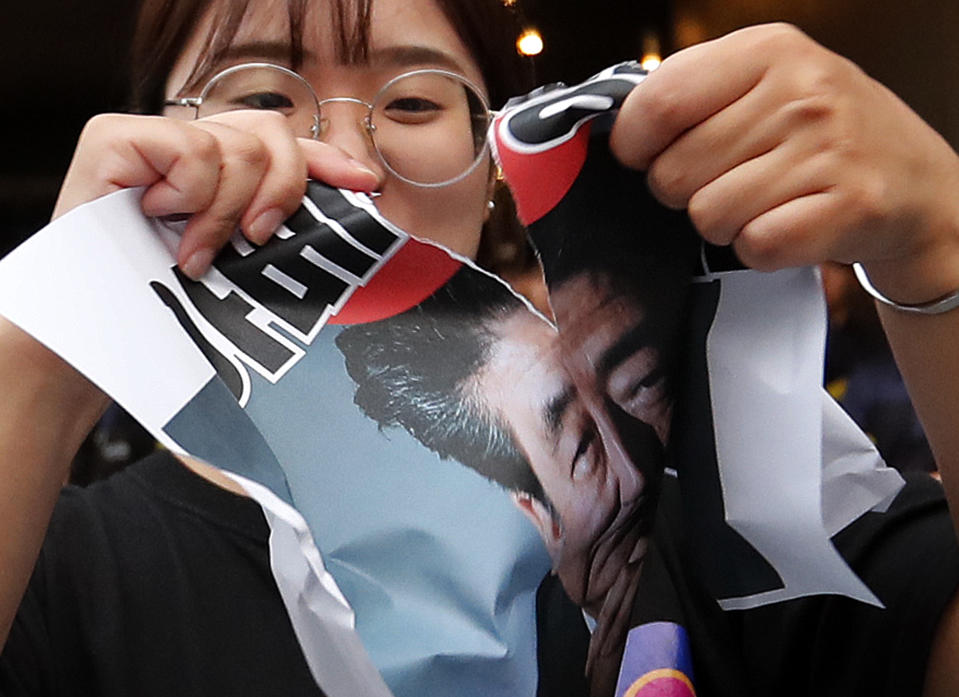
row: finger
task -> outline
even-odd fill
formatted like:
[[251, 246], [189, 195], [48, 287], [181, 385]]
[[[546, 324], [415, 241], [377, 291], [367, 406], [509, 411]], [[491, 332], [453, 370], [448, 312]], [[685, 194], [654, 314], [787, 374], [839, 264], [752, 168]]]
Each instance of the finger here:
[[641, 561], [625, 565], [610, 588], [597, 617], [597, 631], [589, 645], [586, 664], [586, 674], [591, 674], [598, 664], [611, 657], [616, 655], [621, 647], [621, 642], [631, 614], [623, 609], [631, 606], [638, 585], [644, 562]]
[[359, 161], [340, 148], [325, 142], [300, 138], [300, 143], [306, 158], [309, 176], [335, 187], [367, 192], [376, 190], [382, 185], [385, 175], [382, 167], [373, 162]]
[[219, 165], [219, 150], [214, 138], [184, 123], [158, 117], [108, 114], [94, 117], [85, 126], [53, 212], [55, 218], [78, 205], [123, 188], [162, 184], [147, 200], [148, 214], [159, 215], [177, 212], [189, 213], [207, 206], [215, 191], [215, 175]]
[[610, 143], [613, 152], [624, 165], [643, 170], [647, 169], [654, 159], [683, 133], [740, 99], [758, 84], [774, 59], [780, 57], [783, 52], [806, 50], [813, 44], [796, 29], [787, 25], [766, 25], [741, 30], [712, 41], [691, 47], [669, 57], [636, 88], [625, 100], [611, 132]]
[[281, 129], [270, 129], [259, 132], [260, 137], [267, 143], [271, 158], [261, 184], [241, 222], [245, 234], [252, 242], [264, 244], [281, 224], [297, 210], [305, 193], [308, 178], [316, 179], [336, 187], [360, 191], [371, 191], [379, 188], [382, 182], [382, 173], [378, 173], [331, 145], [318, 141], [292, 137], [284, 123]]
[[216, 121], [196, 121], [195, 126], [214, 135], [220, 147], [221, 157], [216, 192], [208, 207], [195, 213], [190, 219], [183, 233], [178, 250], [178, 263], [185, 274], [195, 279], [205, 273], [217, 251], [223, 246], [238, 227], [241, 218], [253, 199], [270, 161], [270, 154], [265, 144], [258, 136]]
[[835, 157], [829, 152], [804, 152], [804, 145], [793, 139], [760, 156], [747, 161], [709, 183], [694, 193], [687, 204], [690, 218], [702, 236], [709, 242], [719, 245], [729, 245], [747, 224], [767, 212], [792, 200], [827, 190], [834, 180], [832, 163]]
[[155, 177], [144, 176], [142, 181], [134, 183], [133, 177], [126, 175], [122, 176], [123, 186], [135, 186], [150, 184], [141, 199], [141, 208], [146, 215], [156, 217], [177, 214], [194, 213], [208, 207], [215, 197], [221, 161], [220, 145], [214, 136], [185, 124], [177, 123], [167, 130], [168, 124], [164, 124], [164, 128], [138, 138], [129, 144], [154, 171]]
[[250, 240], [258, 244], [265, 243], [276, 230], [299, 206], [306, 189], [307, 171], [306, 158], [297, 139], [292, 133], [285, 117], [278, 112], [245, 110], [220, 115], [209, 121], [216, 121], [255, 135], [266, 156], [265, 164], [254, 192], [240, 218], [241, 229]]
[[[643, 567], [643, 561], [626, 566], [615, 584], [611, 587], [597, 621], [609, 628], [601, 648], [602, 656], [614, 656], [621, 647], [621, 639], [625, 633], [630, 616], [629, 611], [622, 611], [626, 607], [632, 607], [633, 602]], [[611, 611], [606, 611], [606, 607], [610, 607]]]
[[[305, 191], [308, 177], [319, 179], [333, 186], [368, 191], [381, 185], [382, 175], [364, 164], [351, 158], [342, 150], [323, 142], [294, 137], [284, 115], [267, 110], [238, 110], [195, 122], [202, 129], [209, 123], [214, 130], [217, 124], [227, 125], [236, 130], [254, 134], [265, 158], [265, 164], [259, 178], [259, 183], [240, 218], [239, 223], [244, 233], [250, 240], [259, 244], [264, 243], [299, 206]], [[254, 144], [238, 138], [231, 146], [223, 149], [229, 155], [237, 155], [241, 165], [249, 158], [244, 150]], [[233, 196], [219, 199], [225, 204], [246, 194], [248, 189], [242, 188]], [[223, 236], [217, 235], [210, 238], [219, 241]], [[208, 213], [216, 213], [215, 207]]]
[[816, 264], [828, 260], [846, 262], [854, 260], [846, 258], [849, 251], [842, 247], [842, 240], [848, 238], [841, 233], [850, 227], [856, 214], [835, 192], [826, 191], [795, 198], [758, 216], [745, 225], [732, 243], [739, 259], [748, 266], [757, 270], [770, 271], [784, 268]]
[[730, 170], [773, 149], [783, 141], [788, 131], [785, 115], [775, 108], [780, 97], [766, 82], [755, 86], [740, 99], [681, 135], [652, 161], [648, 170], [648, 178], [651, 191], [663, 204], [676, 209], [684, 209], [695, 192]]

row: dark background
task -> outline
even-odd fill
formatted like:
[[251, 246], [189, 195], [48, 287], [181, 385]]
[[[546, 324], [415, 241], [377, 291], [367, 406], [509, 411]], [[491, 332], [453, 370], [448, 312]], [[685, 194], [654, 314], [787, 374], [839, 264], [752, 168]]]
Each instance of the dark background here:
[[[536, 61], [542, 82], [562, 79], [572, 83], [611, 63], [640, 55], [643, 35], [652, 32], [658, 35], [666, 52], [748, 24], [774, 20], [792, 21], [833, 49], [847, 55], [902, 96], [955, 145], [959, 140], [959, 52], [959, 2], [926, 0], [782, 0], [519, 0], [524, 16], [543, 33], [547, 49]], [[45, 223], [83, 122], [93, 113], [123, 109], [127, 40], [131, 32], [135, 0], [4, 0], [0, 5], [0, 81], [2, 138], [0, 148], [0, 255]]]

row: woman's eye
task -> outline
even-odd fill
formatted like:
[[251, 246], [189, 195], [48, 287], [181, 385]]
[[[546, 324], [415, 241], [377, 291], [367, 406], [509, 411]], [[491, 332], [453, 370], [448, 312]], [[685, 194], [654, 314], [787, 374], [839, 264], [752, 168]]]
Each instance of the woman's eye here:
[[441, 110], [441, 106], [436, 102], [430, 99], [422, 97], [405, 97], [391, 100], [385, 109], [385, 113], [392, 119], [402, 121], [410, 121], [419, 122]]
[[245, 95], [239, 96], [232, 101], [237, 107], [242, 108], [270, 110], [282, 111], [292, 109], [294, 105], [293, 101], [287, 96], [281, 93], [275, 92], [258, 92]]

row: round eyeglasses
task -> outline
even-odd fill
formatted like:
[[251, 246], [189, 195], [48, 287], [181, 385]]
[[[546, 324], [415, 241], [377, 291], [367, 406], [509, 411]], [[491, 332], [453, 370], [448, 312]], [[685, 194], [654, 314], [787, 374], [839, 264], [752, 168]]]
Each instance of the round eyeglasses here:
[[388, 171], [405, 182], [424, 187], [439, 187], [452, 184], [468, 176], [484, 158], [491, 115], [487, 102], [478, 87], [459, 74], [439, 69], [418, 69], [392, 78], [381, 87], [370, 102], [352, 97], [335, 97], [319, 100], [311, 85], [299, 74], [284, 67], [268, 63], [246, 63], [227, 68], [213, 76], [197, 97], [181, 97], [165, 101], [165, 105], [193, 107], [197, 118], [239, 109], [268, 109], [284, 114], [296, 136], [321, 139], [329, 128], [329, 105], [340, 103], [360, 105], [367, 111], [360, 122], [379, 158]]

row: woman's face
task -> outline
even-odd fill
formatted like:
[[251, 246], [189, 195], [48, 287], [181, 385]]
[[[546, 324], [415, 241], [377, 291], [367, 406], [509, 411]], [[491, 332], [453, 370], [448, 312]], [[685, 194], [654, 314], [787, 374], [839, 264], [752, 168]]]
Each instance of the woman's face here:
[[[397, 74], [420, 68], [440, 68], [461, 74], [480, 87], [486, 88], [479, 68], [434, 0], [375, 0], [371, 19], [369, 62], [349, 65], [337, 60], [331, 18], [315, 3], [306, 16], [303, 39], [304, 61], [297, 69], [311, 84], [320, 99], [345, 96], [371, 101], [380, 87]], [[475, 258], [491, 192], [489, 162], [482, 162], [468, 177], [454, 184], [437, 188], [422, 188], [397, 179], [382, 166], [360, 122], [365, 112], [356, 104], [333, 104], [323, 115], [331, 121], [322, 139], [346, 151], [349, 155], [382, 176], [376, 205], [387, 218], [411, 234], [438, 242], [465, 256]], [[253, 0], [223, 64], [213, 67], [213, 73], [231, 65], [255, 60], [287, 65], [290, 56], [288, 18], [285, 0]], [[209, 16], [199, 27], [176, 64], [167, 84], [167, 98], [179, 94], [198, 60], [208, 28]]]

